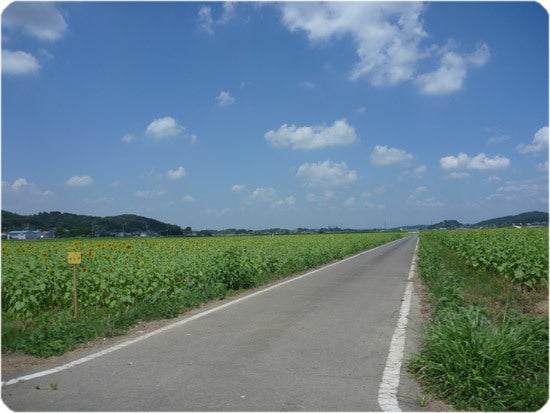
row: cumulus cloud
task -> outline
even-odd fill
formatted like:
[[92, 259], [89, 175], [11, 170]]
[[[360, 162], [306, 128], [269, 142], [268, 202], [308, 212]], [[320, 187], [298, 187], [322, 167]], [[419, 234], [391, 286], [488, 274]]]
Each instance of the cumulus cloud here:
[[156, 139], [161, 139], [167, 137], [179, 135], [185, 128], [177, 123], [175, 119], [169, 116], [157, 119], [154, 119], [148, 126], [145, 133], [149, 136]]
[[270, 201], [274, 201], [277, 197], [277, 193], [275, 189], [270, 187], [268, 188], [257, 188], [249, 195], [249, 199], [252, 200], [264, 201], [265, 202]]
[[458, 91], [462, 89], [469, 68], [483, 66], [488, 61], [490, 54], [488, 46], [483, 43], [471, 54], [467, 55], [463, 55], [450, 51], [443, 54], [439, 68], [431, 72], [420, 75], [416, 78], [415, 82], [422, 94], [433, 95], [439, 95], [446, 94]]
[[352, 184], [358, 179], [357, 172], [349, 169], [345, 162], [335, 163], [329, 160], [323, 162], [313, 163], [306, 163], [300, 166], [296, 174], [297, 177], [302, 180], [307, 187], [325, 189], [335, 189], [348, 186]]
[[79, 176], [75, 175], [75, 176], [70, 177], [65, 183], [66, 186], [71, 187], [83, 187], [91, 185], [93, 181], [92, 177], [87, 175], [83, 176]]
[[354, 142], [357, 138], [354, 128], [347, 123], [346, 119], [341, 119], [336, 121], [330, 126], [324, 124], [320, 125], [298, 127], [294, 125], [283, 124], [277, 131], [271, 130], [264, 134], [264, 138], [274, 146], [279, 148], [286, 147], [291, 147], [294, 149], [308, 150], [321, 149], [329, 146], [348, 145]]
[[518, 151], [523, 154], [535, 154], [543, 152], [545, 153], [548, 151], [549, 133], [549, 129], [547, 126], [538, 130], [530, 144], [521, 144], [516, 147]]
[[[426, 7], [420, 2], [290, 2], [282, 4], [282, 22], [292, 32], [302, 30], [306, 32], [309, 39], [312, 43], [327, 41], [333, 38], [342, 38], [347, 35], [351, 36], [355, 45], [358, 58], [349, 76], [352, 81], [363, 77], [375, 86], [395, 85], [405, 81], [415, 81], [421, 92], [427, 94], [437, 94], [448, 93], [461, 89], [468, 69], [484, 65], [489, 57], [489, 47], [483, 43], [471, 54], [459, 54], [449, 50], [450, 44], [440, 47], [432, 44], [428, 47], [422, 46], [422, 41], [430, 36], [423, 28], [422, 14]], [[418, 67], [419, 61], [442, 54], [440, 66], [435, 72], [418, 75]]]
[[20, 177], [14, 180], [12, 184], [6, 181], [2, 181], [2, 191], [15, 194], [28, 194], [35, 195], [52, 196], [55, 194], [50, 190], [43, 190], [39, 188], [36, 184], [30, 182], [25, 178]]
[[358, 59], [350, 75], [353, 80], [366, 76], [373, 85], [395, 84], [412, 78], [416, 64], [420, 56], [419, 43], [426, 35], [423, 29], [420, 14], [425, 7], [419, 3], [382, 3], [372, 2], [342, 3], [338, 2], [306, 3], [283, 3], [283, 24], [291, 31], [304, 30], [312, 42], [326, 41], [333, 37], [341, 37], [350, 34], [356, 44]]
[[248, 201], [254, 201], [268, 203], [273, 208], [279, 207], [292, 206], [295, 204], [296, 200], [295, 196], [291, 195], [284, 198], [279, 198], [277, 191], [273, 188], [269, 187], [265, 188], [261, 187], [262, 188], [256, 188], [248, 197]]
[[231, 96], [229, 92], [225, 91], [221, 91], [217, 97], [216, 96], [216, 101], [218, 106], [223, 107], [232, 105], [235, 101], [235, 98]]
[[487, 170], [507, 168], [510, 163], [509, 159], [500, 155], [496, 155], [494, 158], [487, 157], [483, 152], [473, 157], [469, 157], [466, 153], [459, 153], [458, 156], [447, 156], [440, 159], [440, 167], [445, 170], [458, 170], [462, 169], [471, 170]]
[[21, 51], [12, 51], [3, 49], [2, 52], [2, 73], [6, 75], [30, 75], [38, 73], [40, 65], [35, 57], [28, 53]]
[[4, 11], [2, 18], [2, 26], [11, 32], [20, 31], [25, 34], [43, 40], [52, 41], [57, 40], [64, 35], [67, 29], [67, 24], [61, 12], [57, 9], [55, 4], [51, 2], [13, 2]]
[[240, 193], [240, 192], [244, 191], [245, 187], [245, 186], [240, 184], [236, 184], [231, 187], [231, 191], [236, 193]]
[[371, 162], [376, 165], [381, 166], [386, 166], [394, 164], [403, 164], [413, 159], [413, 155], [409, 154], [403, 150], [395, 148], [389, 148], [386, 146], [376, 145], [371, 155]]
[[172, 180], [177, 180], [182, 178], [186, 175], [186, 171], [184, 167], [180, 166], [176, 169], [172, 170], [168, 170], [166, 174], [169, 179]]

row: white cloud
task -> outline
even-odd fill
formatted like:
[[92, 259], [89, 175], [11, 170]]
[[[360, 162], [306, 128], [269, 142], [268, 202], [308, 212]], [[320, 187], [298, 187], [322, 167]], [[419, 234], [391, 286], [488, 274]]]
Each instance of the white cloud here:
[[418, 180], [422, 179], [426, 173], [427, 169], [426, 165], [420, 165], [420, 166], [410, 169], [404, 170], [400, 175], [398, 180], [402, 181], [406, 179], [411, 178]]
[[531, 144], [521, 144], [516, 147], [518, 151], [523, 154], [534, 154], [548, 151], [549, 133], [549, 129], [547, 126], [538, 130], [535, 135], [533, 139]]
[[377, 210], [381, 210], [385, 209], [385, 205], [383, 204], [376, 203], [369, 200], [366, 200], [363, 205], [369, 209]]
[[295, 196], [291, 195], [287, 197], [274, 202], [272, 205], [272, 207], [277, 207], [292, 206], [295, 204], [296, 200]]
[[223, 3], [223, 9], [222, 14], [218, 20], [214, 20], [212, 16], [212, 10], [210, 6], [203, 6], [199, 9], [198, 16], [199, 14], [198, 21], [199, 27], [208, 34], [213, 35], [215, 26], [219, 26], [227, 23], [235, 17], [235, 3], [229, 1]]
[[235, 101], [235, 98], [231, 96], [229, 92], [225, 91], [221, 91], [217, 97], [216, 96], [216, 101], [218, 106], [223, 107], [232, 105]]
[[308, 80], [299, 83], [299, 85], [300, 87], [308, 89], [313, 89], [317, 87], [317, 84], [311, 81], [306, 81]]
[[182, 200], [187, 203], [192, 203], [196, 202], [196, 200], [193, 196], [189, 195], [187, 195], [183, 197]]
[[30, 195], [35, 196], [51, 197], [55, 195], [53, 191], [49, 190], [43, 190], [39, 188], [36, 184], [30, 182], [25, 178], [16, 178], [12, 184], [6, 181], [2, 181], [2, 192], [4, 195], [9, 194], [26, 196]]
[[344, 206], [349, 207], [354, 206], [356, 203], [356, 198], [354, 197], [348, 197], [343, 203]]
[[545, 163], [541, 163], [537, 164], [537, 171], [542, 172], [548, 172], [549, 170], [548, 159]]
[[144, 198], [151, 198], [158, 197], [162, 196], [166, 194], [165, 190], [158, 189], [156, 190], [139, 190], [135, 192], [135, 196], [137, 197]]
[[213, 28], [214, 22], [211, 13], [211, 7], [207, 6], [201, 6], [198, 13], [199, 18], [198, 19], [199, 27], [204, 31], [210, 34], [214, 34], [214, 32]]
[[341, 3], [340, 2], [300, 3], [283, 3], [283, 23], [290, 31], [305, 30], [311, 42], [327, 41], [332, 37], [342, 37], [347, 34], [351, 35], [356, 45], [358, 60], [349, 76], [353, 80], [366, 76], [373, 85], [391, 85], [413, 78], [416, 64], [420, 56], [419, 43], [426, 35], [419, 17], [424, 8], [421, 3], [365, 2]]
[[58, 39], [63, 36], [67, 29], [67, 24], [61, 12], [57, 9], [55, 4], [50, 2], [13, 2], [4, 11], [2, 18], [2, 26], [12, 32], [19, 30], [25, 34], [35, 37], [41, 40], [53, 41]]
[[490, 200], [496, 200], [519, 201], [524, 202], [528, 200], [548, 199], [548, 186], [547, 182], [539, 183], [542, 181], [535, 179], [529, 179], [531, 180], [517, 181], [508, 181], [496, 189], [495, 193], [491, 194], [488, 198]]
[[409, 154], [403, 150], [395, 148], [389, 148], [386, 146], [376, 145], [371, 155], [371, 162], [376, 165], [381, 166], [385, 166], [399, 163], [403, 164], [413, 159], [413, 155]]
[[265, 201], [263, 202], [274, 201], [277, 197], [277, 193], [275, 189], [273, 188], [257, 188], [249, 195], [249, 199], [252, 200]]
[[326, 161], [317, 163], [306, 163], [300, 166], [297, 172], [296, 176], [304, 182], [306, 186], [311, 188], [330, 189], [335, 189], [351, 185], [358, 179], [356, 171], [350, 170], [345, 162], [339, 163], [334, 163], [327, 159]]
[[51, 190], [42, 190], [38, 188], [36, 184], [30, 182], [25, 178], [17, 178], [11, 185], [6, 181], [2, 181], [2, 190], [11, 192], [16, 193], [28, 193], [36, 195], [41, 195], [50, 196], [54, 194]]
[[28, 181], [24, 178], [19, 178], [14, 181], [15, 182], [11, 185], [11, 189], [15, 190], [13, 191], [17, 191], [19, 190], [23, 187], [29, 185]]
[[407, 200], [408, 203], [412, 203], [418, 207], [425, 208], [437, 208], [446, 205], [441, 201], [432, 196], [425, 196], [429, 191], [426, 186], [421, 186], [416, 188], [409, 196]]
[[335, 197], [336, 192], [332, 190], [326, 190], [321, 193], [323, 194], [308, 193], [306, 197], [307, 201], [320, 203], [329, 201]]
[[472, 170], [487, 170], [507, 168], [510, 163], [509, 159], [500, 155], [496, 155], [494, 158], [487, 157], [483, 152], [473, 157], [469, 157], [466, 153], [459, 153], [458, 156], [447, 156], [440, 159], [440, 167], [445, 170], [457, 170], [461, 169]]
[[135, 136], [131, 134], [126, 134], [121, 138], [122, 142], [126, 143], [130, 143], [134, 141], [135, 140]]
[[88, 176], [72, 176], [72, 177], [68, 179], [65, 183], [66, 186], [71, 187], [83, 187], [91, 185], [93, 181], [92, 177]]
[[502, 179], [498, 176], [496, 175], [492, 175], [485, 179], [485, 182], [489, 183], [493, 183], [498, 182]]
[[439, 200], [432, 196], [424, 199], [422, 199], [416, 200], [416, 205], [422, 208], [437, 208], [445, 206], [445, 203]]
[[169, 179], [173, 180], [177, 180], [182, 178], [186, 175], [186, 171], [184, 167], [182, 166], [180, 166], [176, 169], [172, 170], [168, 170], [166, 174]]
[[35, 57], [28, 53], [21, 51], [13, 51], [2, 49], [2, 73], [6, 75], [29, 75], [39, 73], [40, 65]]
[[181, 133], [185, 128], [177, 123], [175, 119], [169, 116], [157, 119], [154, 119], [148, 126], [145, 133], [153, 138], [160, 139], [171, 136], [175, 136]]
[[236, 193], [240, 193], [240, 192], [244, 191], [245, 187], [245, 186], [240, 184], [236, 184], [231, 187], [231, 191]]
[[426, 193], [428, 190], [429, 189], [425, 186], [421, 186], [416, 188], [415, 189], [409, 198], [414, 199], [418, 198], [420, 195]]
[[279, 199], [277, 192], [274, 188], [269, 187], [267, 188], [258, 188], [253, 191], [248, 197], [249, 201], [269, 203], [272, 208], [288, 206], [292, 206], [296, 203], [296, 199], [294, 195]]
[[[332, 38], [342, 38], [348, 35], [353, 39], [358, 57], [350, 75], [351, 80], [365, 78], [374, 86], [394, 85], [406, 81], [416, 82], [422, 93], [429, 94], [450, 93], [461, 89], [469, 68], [484, 66], [489, 57], [489, 47], [485, 44], [480, 44], [473, 53], [460, 55], [449, 50], [450, 44], [443, 47], [432, 45], [425, 47], [420, 46], [423, 40], [429, 38], [429, 34], [425, 32], [421, 15], [426, 7], [420, 2], [287, 2], [281, 6], [283, 14], [282, 22], [291, 31], [304, 30], [312, 43], [326, 42]], [[431, 73], [418, 75], [418, 63], [423, 59], [432, 58], [436, 55], [442, 55], [440, 67]]]
[[498, 136], [490, 137], [487, 141], [491, 144], [499, 144], [507, 141], [511, 139], [511, 137], [506, 135], [501, 135], [503, 136]]
[[345, 118], [335, 121], [331, 126], [321, 125], [297, 127], [298, 126], [283, 124], [277, 131], [271, 130], [264, 134], [264, 138], [276, 147], [291, 147], [295, 149], [309, 150], [320, 149], [330, 146], [343, 145], [348, 145], [354, 142], [357, 138], [354, 128], [347, 123]]
[[469, 68], [482, 66], [486, 64], [490, 56], [489, 47], [485, 44], [481, 44], [474, 53], [467, 55], [463, 55], [450, 51], [445, 53], [441, 59], [439, 68], [432, 72], [423, 74], [418, 76], [415, 81], [422, 94], [435, 95], [447, 94], [458, 91], [462, 89]]
[[471, 176], [470, 173], [466, 172], [458, 172], [454, 171], [449, 174], [445, 176], [450, 179], [454, 179], [458, 180], [465, 179], [469, 178]]

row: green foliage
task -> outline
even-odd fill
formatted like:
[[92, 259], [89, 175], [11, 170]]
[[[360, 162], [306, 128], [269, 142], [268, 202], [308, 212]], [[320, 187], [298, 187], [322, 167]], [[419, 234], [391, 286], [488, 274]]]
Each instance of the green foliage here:
[[[422, 384], [425, 390], [461, 410], [526, 411], [538, 410], [547, 402], [548, 394], [548, 318], [528, 317], [512, 309], [496, 314], [478, 303], [470, 303], [463, 292], [479, 278], [488, 283], [499, 283], [497, 277], [486, 273], [479, 268], [466, 272], [468, 265], [442, 242], [446, 234], [422, 233], [419, 252], [419, 265], [420, 275], [428, 289], [433, 309], [433, 321], [426, 329], [422, 349], [409, 361], [409, 368]], [[502, 242], [509, 241], [503, 237]]]
[[[138, 320], [148, 320], [178, 316], [182, 310], [212, 299], [225, 297], [229, 292], [261, 285], [276, 278], [314, 267], [402, 237], [402, 233], [345, 234], [191, 238], [170, 238], [22, 241], [7, 241], [2, 244], [2, 341], [3, 351], [21, 350], [33, 354], [44, 356], [58, 354], [100, 335], [114, 335], [123, 332]], [[72, 321], [73, 290], [72, 267], [67, 264], [67, 254], [70, 250], [82, 252], [82, 265], [78, 266], [78, 292], [79, 322]]]
[[502, 229], [455, 231], [441, 231], [426, 233], [422, 236], [435, 240], [450, 248], [468, 264], [475, 268], [482, 268], [531, 289], [539, 285], [546, 285], [548, 281], [548, 228], [542, 228], [518, 229], [508, 228]]

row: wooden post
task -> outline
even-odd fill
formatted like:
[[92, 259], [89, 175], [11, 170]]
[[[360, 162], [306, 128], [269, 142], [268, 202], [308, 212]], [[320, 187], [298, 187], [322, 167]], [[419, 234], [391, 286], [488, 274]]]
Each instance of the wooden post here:
[[78, 311], [77, 292], [77, 269], [76, 271], [77, 265], [73, 263], [73, 274], [74, 294], [74, 316], [75, 320], [78, 320]]
[[81, 264], [81, 252], [68, 252], [68, 263], [73, 266], [73, 274], [74, 296], [74, 315], [76, 321], [78, 318], [77, 291], [77, 265]]

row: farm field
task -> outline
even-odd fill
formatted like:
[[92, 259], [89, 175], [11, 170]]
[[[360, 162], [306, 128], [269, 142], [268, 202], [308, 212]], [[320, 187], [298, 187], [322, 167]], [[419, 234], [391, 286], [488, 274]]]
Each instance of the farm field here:
[[436, 231], [421, 233], [419, 252], [419, 274], [427, 290], [430, 320], [426, 328], [422, 347], [409, 363], [408, 368], [422, 385], [425, 392], [452, 405], [459, 410], [534, 411], [542, 408], [548, 398], [548, 228]]
[[[224, 297], [234, 291], [254, 287], [284, 276], [311, 268], [402, 237], [403, 233], [360, 233], [352, 234], [194, 238], [175, 238], [93, 239], [10, 242], [2, 243], [2, 352], [19, 351], [41, 356], [59, 354], [97, 337], [123, 333], [138, 320], [148, 320], [178, 316], [181, 311], [212, 299]], [[79, 319], [73, 319], [73, 272], [67, 261], [67, 253], [76, 251], [82, 253], [82, 264], [78, 266], [78, 297]]]

